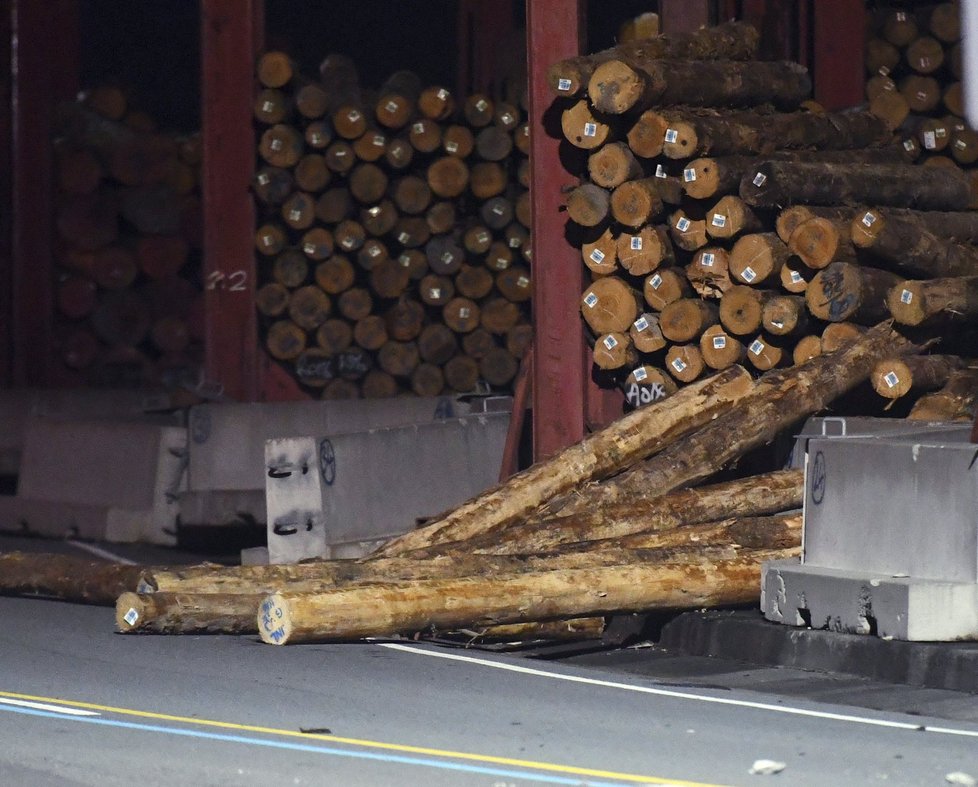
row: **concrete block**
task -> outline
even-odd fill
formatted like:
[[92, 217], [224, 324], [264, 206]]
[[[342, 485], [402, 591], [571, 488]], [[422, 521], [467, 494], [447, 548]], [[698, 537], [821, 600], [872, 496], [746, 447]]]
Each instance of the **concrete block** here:
[[509, 413], [487, 413], [423, 424], [332, 435], [320, 438], [298, 438], [269, 441], [266, 451], [269, 548], [271, 562], [289, 562], [306, 557], [361, 557], [390, 537], [409, 531], [419, 521], [451, 509], [496, 483], [509, 421]]
[[793, 561], [772, 561], [762, 567], [761, 609], [768, 620], [789, 625], [847, 633], [866, 634], [906, 641], [946, 641], [978, 639], [978, 584], [971, 582], [953, 582], [851, 571], [799, 564]]

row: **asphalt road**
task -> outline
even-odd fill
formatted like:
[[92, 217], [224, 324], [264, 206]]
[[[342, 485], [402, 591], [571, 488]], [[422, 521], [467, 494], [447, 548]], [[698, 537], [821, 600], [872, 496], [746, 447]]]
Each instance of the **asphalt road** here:
[[[113, 634], [113, 610], [38, 600], [2, 598], [0, 604], [0, 785], [482, 785], [692, 783], [749, 784], [775, 779], [794, 785], [941, 785], [952, 771], [978, 775], [978, 725], [784, 698], [750, 691], [695, 687], [622, 672], [402, 642], [274, 647], [261, 644], [256, 637], [162, 637]], [[749, 770], [759, 758], [785, 763], [778, 776], [750, 775]]]

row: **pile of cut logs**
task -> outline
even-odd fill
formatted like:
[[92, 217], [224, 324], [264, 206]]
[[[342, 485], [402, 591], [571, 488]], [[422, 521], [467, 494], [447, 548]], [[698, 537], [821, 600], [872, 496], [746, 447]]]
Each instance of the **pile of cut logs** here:
[[261, 286], [256, 295], [267, 350], [309, 391], [324, 398], [387, 397], [406, 391], [433, 397], [445, 390], [469, 393], [484, 384], [495, 390], [508, 390], [532, 335], [527, 312], [531, 291], [529, 263], [528, 127], [520, 105], [478, 94], [460, 98], [439, 86], [424, 87], [417, 74], [396, 71], [374, 95], [361, 88], [355, 67], [347, 58], [332, 54], [321, 63], [319, 80], [304, 78], [284, 52], [268, 52], [260, 58], [256, 73], [262, 87], [255, 101], [255, 117], [261, 126], [258, 169], [254, 189], [259, 209], [256, 245]]
[[761, 563], [774, 559], [791, 559], [799, 554], [803, 473], [795, 468], [717, 482], [713, 475], [811, 413], [819, 411], [869, 377], [878, 361], [892, 355], [912, 361], [919, 349], [886, 323], [875, 326], [835, 350], [786, 369], [772, 370], [756, 380], [737, 364], [689, 385], [667, 399], [639, 409], [420, 528], [393, 539], [368, 558], [270, 566], [158, 568], [81, 564], [56, 557], [0, 556], [0, 592], [49, 595], [93, 603], [116, 603], [116, 624], [120, 632], [167, 633], [219, 632], [258, 635], [270, 644], [457, 633], [469, 638], [513, 641], [600, 637], [606, 615], [757, 603]]
[[159, 130], [152, 116], [131, 108], [123, 90], [105, 84], [85, 92], [77, 103], [61, 106], [55, 147], [56, 305], [55, 343], [63, 365], [88, 385], [136, 386], [196, 380], [202, 357], [200, 255], [201, 237], [199, 187], [200, 146], [196, 135], [181, 136]]
[[[912, 156], [880, 118], [868, 111], [827, 112], [808, 99], [811, 87], [807, 71], [795, 63], [755, 61], [757, 33], [747, 25], [731, 23], [687, 35], [655, 38], [555, 63], [548, 77], [562, 109], [563, 135], [580, 156], [565, 156], [582, 183], [567, 195], [566, 210], [592, 280], [581, 297], [581, 310], [593, 341], [593, 361], [638, 405], [666, 396], [710, 371], [746, 362], [758, 373], [806, 360], [886, 317], [939, 334], [949, 318], [973, 321], [978, 312], [978, 214], [967, 211], [974, 198], [969, 179], [950, 158], [942, 167], [913, 165]], [[976, 380], [965, 359], [922, 359], [912, 382], [881, 374], [885, 393], [919, 394], [962, 375]], [[944, 341], [942, 353], [958, 352], [955, 342]]]

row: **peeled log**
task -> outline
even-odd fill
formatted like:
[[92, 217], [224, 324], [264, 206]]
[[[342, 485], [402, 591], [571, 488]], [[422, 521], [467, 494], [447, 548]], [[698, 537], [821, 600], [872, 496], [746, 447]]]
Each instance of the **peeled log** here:
[[543, 571], [513, 576], [442, 580], [394, 586], [367, 586], [321, 594], [276, 593], [263, 600], [258, 616], [259, 633], [264, 642], [278, 644], [360, 638], [372, 635], [419, 631], [430, 627], [453, 628], [484, 624], [500, 624], [658, 609], [678, 609], [757, 602], [762, 562], [794, 556], [798, 550], [761, 550], [735, 559], [706, 561], [698, 565], [682, 564], [632, 565], [558, 571]]
[[464, 539], [502, 527], [525, 516], [552, 497], [569, 491], [581, 483], [606, 477], [656, 451], [732, 407], [750, 391], [752, 386], [749, 374], [742, 367], [734, 367], [699, 383], [687, 387], [668, 399], [666, 404], [637, 409], [602, 430], [592, 434], [580, 442], [514, 476], [506, 482], [477, 496], [431, 524], [394, 539], [376, 552], [375, 556], [390, 556], [442, 542]]
[[940, 211], [966, 210], [971, 202], [970, 182], [964, 177], [943, 167], [936, 168], [907, 165], [857, 164], [847, 163], [769, 161], [746, 173], [740, 184], [740, 196], [751, 206], [772, 207], [802, 203], [816, 205], [869, 204]]
[[758, 380], [752, 393], [740, 400], [737, 407], [614, 479], [580, 490], [570, 501], [553, 501], [541, 515], [559, 513], [566, 515], [625, 500], [649, 500], [682, 486], [699, 482], [750, 450], [770, 442], [782, 430], [803, 418], [823, 409], [834, 400], [868, 378], [877, 362], [884, 358], [915, 352], [914, 348], [885, 321], [834, 352], [814, 357], [800, 365], [766, 374]]
[[886, 296], [886, 303], [895, 320], [902, 324], [916, 326], [939, 317], [952, 317], [974, 320], [978, 315], [978, 276], [954, 278], [943, 278], [920, 281], [905, 281], [893, 287]]
[[7, 552], [0, 554], [0, 595], [38, 595], [70, 602], [104, 605], [112, 605], [121, 593], [135, 589], [141, 572], [145, 567], [134, 565], [89, 561], [58, 554], [40, 553]]
[[930, 230], [921, 214], [895, 212], [873, 209], [862, 211], [851, 220], [850, 231], [852, 241], [857, 247], [871, 250], [875, 255], [885, 260], [898, 270], [909, 275], [931, 277], [978, 276], [978, 249], [972, 245], [953, 241], [943, 233]]

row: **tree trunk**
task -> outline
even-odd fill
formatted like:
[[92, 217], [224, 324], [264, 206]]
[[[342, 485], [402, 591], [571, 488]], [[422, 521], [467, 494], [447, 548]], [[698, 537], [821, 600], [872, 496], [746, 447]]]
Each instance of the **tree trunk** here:
[[978, 314], [978, 276], [954, 278], [943, 278], [920, 281], [904, 281], [899, 284], [895, 283], [886, 296], [886, 304], [896, 321], [906, 325], [917, 326], [940, 317], [960, 318], [973, 321]]
[[708, 327], [717, 323], [719, 318], [716, 305], [697, 298], [684, 298], [667, 305], [660, 314], [660, 329], [664, 337], [672, 342], [683, 343], [697, 339]]
[[549, 499], [589, 480], [605, 477], [653, 452], [731, 406], [746, 394], [751, 385], [749, 377], [739, 366], [688, 388], [670, 398], [668, 408], [643, 408], [632, 412], [605, 429], [514, 476], [507, 482], [476, 497], [434, 523], [395, 539], [378, 550], [377, 556], [388, 556], [446, 541], [463, 539], [501, 527], [524, 516]]
[[762, 322], [764, 331], [774, 336], [797, 336], [807, 331], [809, 322], [805, 299], [795, 295], [777, 295], [765, 302], [762, 312]]
[[697, 344], [693, 344], [670, 345], [665, 358], [665, 367], [674, 378], [684, 384], [688, 384], [698, 379], [707, 369]]
[[615, 242], [615, 255], [623, 268], [633, 276], [644, 276], [656, 270], [661, 264], [674, 262], [674, 252], [666, 228], [662, 226], [646, 226], [633, 233], [621, 233]]
[[615, 188], [610, 197], [610, 210], [611, 214], [617, 222], [631, 228], [638, 228], [661, 216], [664, 210], [663, 202], [659, 196], [655, 177], [646, 179], [627, 181]]
[[885, 359], [875, 366], [870, 379], [875, 392], [885, 398], [894, 400], [902, 397], [913, 391], [925, 391], [938, 389], [947, 383], [952, 373], [960, 368], [962, 364], [961, 359], [955, 356], [939, 355], [922, 355]]
[[832, 220], [850, 220], [853, 214], [853, 209], [844, 207], [824, 207], [804, 205], [793, 205], [780, 211], [776, 220], [776, 231], [780, 239], [787, 244], [795, 229], [804, 222], [815, 217], [820, 217]]
[[861, 212], [851, 220], [850, 230], [852, 241], [857, 247], [871, 250], [877, 256], [887, 261], [899, 271], [908, 275], [932, 277], [953, 277], [978, 275], [978, 249], [969, 244], [955, 242], [942, 233], [929, 230], [926, 219], [919, 214], [900, 213], [874, 209]]
[[730, 239], [743, 232], [759, 232], [762, 228], [761, 222], [751, 209], [737, 195], [726, 195], [720, 199], [712, 209], [707, 212], [705, 220], [707, 233], [713, 238], [724, 239]]
[[970, 423], [975, 421], [976, 400], [978, 400], [978, 369], [962, 369], [952, 373], [944, 387], [940, 391], [920, 397], [907, 417], [911, 420], [940, 421], [952, 421]]
[[699, 347], [705, 364], [710, 368], [716, 370], [721, 370], [737, 364], [741, 364], [746, 358], [746, 348], [742, 342], [727, 333], [721, 325], [712, 325], [706, 329], [700, 338]]
[[790, 256], [788, 247], [781, 241], [775, 233], [765, 232], [744, 235], [737, 240], [729, 254], [729, 273], [740, 282], [754, 286], [778, 281], [782, 267], [788, 262]]
[[694, 484], [708, 477], [749, 450], [769, 442], [783, 429], [805, 417], [823, 409], [836, 398], [868, 378], [877, 362], [885, 357], [911, 352], [915, 349], [885, 322], [835, 352], [818, 356], [801, 365], [769, 373], [761, 377], [753, 391], [732, 410], [616, 478], [581, 490], [570, 500], [556, 500], [541, 512], [541, 516], [558, 511], [566, 515], [625, 500], [649, 500], [684, 485]]
[[84, 560], [68, 556], [50, 553], [0, 552], [0, 595], [37, 595], [71, 602], [104, 605], [112, 605], [121, 593], [136, 589], [141, 571], [146, 567]]
[[585, 227], [594, 227], [607, 220], [610, 212], [611, 202], [611, 194], [605, 189], [593, 184], [585, 184], [572, 190], [567, 196], [566, 203], [568, 217], [576, 223]]
[[588, 157], [588, 172], [592, 182], [602, 187], [612, 189], [627, 181], [640, 179], [643, 175], [643, 168], [627, 144], [623, 142], [616, 142], [601, 147]]
[[668, 564], [601, 567], [559, 571], [549, 570], [512, 576], [427, 581], [391, 587], [366, 586], [320, 594], [275, 593], [263, 600], [258, 617], [259, 632], [264, 642], [279, 644], [356, 638], [436, 628], [454, 628], [482, 624], [499, 624], [655, 609], [688, 609], [697, 607], [756, 602], [762, 562], [794, 556], [799, 550], [761, 550], [730, 560], [705, 561], [701, 564]]
[[909, 165], [871, 165], [769, 161], [746, 173], [741, 183], [740, 195], [751, 206], [769, 207], [797, 203], [820, 205], [857, 205], [861, 203], [928, 210], [965, 210], [971, 202], [970, 185], [966, 178], [941, 168], [920, 167]]
[[730, 278], [728, 251], [720, 247], [711, 246], [702, 248], [695, 252], [691, 261], [685, 268], [685, 275], [693, 289], [701, 298], [719, 299], [734, 285]]
[[671, 267], [657, 270], [645, 278], [643, 289], [644, 301], [653, 309], [660, 312], [669, 304], [681, 298], [691, 295], [692, 290], [683, 270], [677, 267]]
[[857, 253], [850, 237], [849, 221], [845, 220], [837, 220], [821, 217], [814, 217], [799, 224], [789, 238], [788, 247], [791, 253], [799, 257], [806, 266], [813, 270], [820, 270], [837, 261], [855, 262]]
[[589, 327], [597, 334], [617, 332], [627, 332], [639, 314], [640, 296], [622, 279], [610, 276], [598, 279], [583, 293], [581, 300], [581, 311]]
[[763, 320], [763, 308], [765, 304], [774, 294], [773, 292], [758, 290], [748, 286], [736, 285], [728, 290], [720, 301], [719, 314], [720, 321], [724, 328], [731, 333], [738, 336], [752, 335], [758, 332], [761, 328]]
[[809, 284], [805, 294], [808, 309], [816, 318], [832, 322], [852, 321], [860, 324], [869, 325], [887, 317], [887, 293], [902, 281], [900, 277], [886, 271], [846, 262], [835, 262], [817, 273]]

